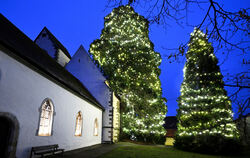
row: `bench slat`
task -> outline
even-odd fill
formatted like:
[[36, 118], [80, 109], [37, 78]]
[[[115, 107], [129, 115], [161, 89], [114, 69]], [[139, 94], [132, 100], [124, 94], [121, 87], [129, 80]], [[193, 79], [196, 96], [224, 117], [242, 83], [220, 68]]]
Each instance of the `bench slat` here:
[[32, 147], [31, 152], [30, 158], [31, 158], [33, 154], [31, 153], [34, 153], [34, 155], [40, 155], [42, 157], [46, 155], [62, 154], [63, 156], [64, 150], [65, 149], [57, 149], [59, 148], [58, 144], [56, 144], [52, 145], [40, 146]]
[[45, 149], [43, 150], [54, 148], [58, 148], [58, 144], [54, 144], [56, 145], [50, 145], [42, 146], [32, 147], [32, 150], [42, 150]]

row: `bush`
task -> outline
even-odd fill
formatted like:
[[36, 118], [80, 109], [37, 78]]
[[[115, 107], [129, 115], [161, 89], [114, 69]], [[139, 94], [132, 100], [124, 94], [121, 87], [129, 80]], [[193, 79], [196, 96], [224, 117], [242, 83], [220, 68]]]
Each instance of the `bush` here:
[[165, 142], [165, 138], [166, 140], [165, 136], [156, 134], [149, 133], [151, 134], [144, 135], [146, 134], [142, 135], [136, 135], [137, 139], [137, 141], [142, 141], [147, 143], [160, 144], [164, 144]]
[[184, 150], [197, 152], [201, 153], [218, 154], [231, 154], [235, 153], [236, 154], [241, 153], [242, 146], [238, 140], [227, 138], [220, 135], [213, 135], [215, 136], [207, 135], [204, 135], [200, 136], [191, 136], [181, 137], [176, 137], [175, 140], [174, 146], [177, 148]]
[[122, 141], [123, 140], [129, 139], [133, 141], [148, 143], [153, 144], [164, 144], [166, 139], [164, 135], [155, 134], [151, 133], [149, 134], [133, 133], [129, 134], [125, 133], [121, 133], [120, 137]]

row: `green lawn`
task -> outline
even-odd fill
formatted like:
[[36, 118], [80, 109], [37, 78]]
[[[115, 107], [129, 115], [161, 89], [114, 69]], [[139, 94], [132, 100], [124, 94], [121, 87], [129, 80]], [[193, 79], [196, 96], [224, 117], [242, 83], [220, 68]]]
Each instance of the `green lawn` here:
[[[125, 142], [122, 142], [118, 143], [119, 147], [110, 152], [109, 152], [105, 154], [98, 158], [236, 158], [241, 156], [221, 156], [210, 155], [200, 154], [178, 150], [172, 147], [169, 147], [161, 145], [139, 145]], [[240, 157], [242, 158], [246, 158], [249, 156], [242, 156]]]

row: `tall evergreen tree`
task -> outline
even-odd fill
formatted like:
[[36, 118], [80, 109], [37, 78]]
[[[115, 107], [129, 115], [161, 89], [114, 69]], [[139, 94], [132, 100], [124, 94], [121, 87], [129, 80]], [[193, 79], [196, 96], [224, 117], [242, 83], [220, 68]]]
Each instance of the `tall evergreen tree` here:
[[[160, 54], [154, 51], [154, 45], [150, 40], [148, 34], [148, 22], [144, 17], [137, 14], [132, 7], [127, 5], [116, 8], [108, 15], [105, 18], [104, 28], [101, 35], [100, 39], [95, 40], [90, 46], [89, 52], [93, 55], [93, 57], [101, 67], [109, 82], [112, 89], [115, 90], [122, 100], [122, 103], [126, 105], [126, 113], [123, 114], [126, 123], [127, 117], [137, 119], [137, 123], [134, 122], [133, 127], [137, 128], [137, 131], [143, 131], [145, 133], [153, 132], [148, 128], [155, 124], [158, 126], [159, 123], [163, 123], [160, 118], [156, 123], [153, 119], [160, 115], [163, 121], [166, 109], [162, 95], [161, 83], [159, 79], [160, 71], [159, 66], [161, 62], [161, 58]], [[130, 126], [124, 127], [125, 131], [131, 132], [132, 125], [130, 120]], [[162, 126], [160, 131], [152, 131], [164, 134]], [[129, 125], [125, 123], [125, 125]]]
[[235, 124], [233, 123], [231, 102], [227, 96], [224, 86], [223, 78], [218, 65], [218, 61], [214, 54], [214, 50], [211, 44], [208, 40], [205, 34], [198, 29], [194, 29], [194, 31], [191, 35], [189, 46], [189, 49], [186, 54], [186, 63], [183, 70], [184, 72], [184, 79], [181, 88], [181, 94], [178, 100], [178, 105], [179, 107], [177, 117], [179, 122], [175, 145], [178, 147], [193, 150], [216, 152], [220, 152], [225, 149], [229, 142], [237, 141], [239, 136]]

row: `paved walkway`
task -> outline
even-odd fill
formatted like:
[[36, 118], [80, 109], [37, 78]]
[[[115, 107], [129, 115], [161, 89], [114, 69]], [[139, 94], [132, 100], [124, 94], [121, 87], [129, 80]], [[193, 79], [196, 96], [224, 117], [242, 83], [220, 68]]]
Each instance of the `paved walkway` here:
[[118, 147], [119, 146], [121, 146], [121, 144], [98, 144], [100, 145], [96, 145], [84, 148], [74, 150], [70, 151], [66, 151], [64, 154], [64, 158], [96, 158], [100, 156], [105, 153], [106, 153]]

